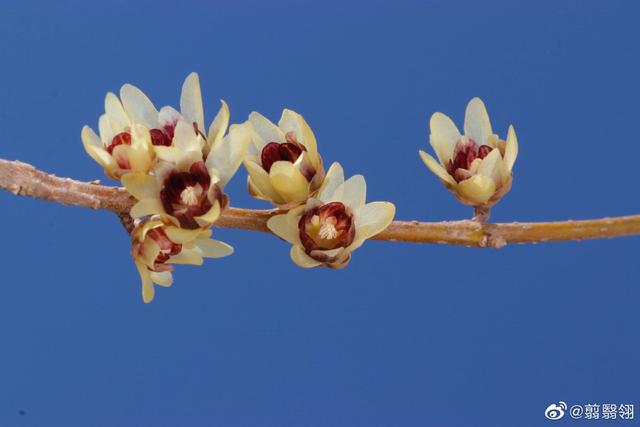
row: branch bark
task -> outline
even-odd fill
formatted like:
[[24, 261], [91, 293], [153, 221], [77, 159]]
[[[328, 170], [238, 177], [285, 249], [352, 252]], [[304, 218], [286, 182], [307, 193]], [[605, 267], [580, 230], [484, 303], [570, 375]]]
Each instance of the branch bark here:
[[[384, 231], [372, 238], [378, 240], [474, 246], [499, 248], [509, 243], [529, 243], [622, 237], [640, 234], [640, 215], [575, 221], [487, 224], [471, 220], [439, 222], [395, 221]], [[52, 201], [62, 204], [112, 211], [118, 215], [127, 229], [130, 225], [128, 213], [135, 201], [124, 188], [103, 186], [97, 181], [86, 183], [45, 173], [26, 163], [0, 159], [0, 188], [17, 195]], [[269, 232], [266, 223], [269, 218], [278, 212], [274, 210], [255, 210], [230, 207], [223, 212], [215, 226], [265, 232]]]

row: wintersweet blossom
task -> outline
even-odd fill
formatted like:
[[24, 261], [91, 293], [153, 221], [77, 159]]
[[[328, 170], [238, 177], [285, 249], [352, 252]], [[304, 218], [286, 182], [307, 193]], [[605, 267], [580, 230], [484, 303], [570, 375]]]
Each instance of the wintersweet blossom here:
[[100, 137], [88, 126], [84, 126], [81, 133], [81, 138], [86, 152], [103, 167], [106, 175], [113, 179], [119, 179], [125, 174], [133, 172], [147, 173], [150, 169], [155, 155], [151, 141], [151, 136], [147, 128], [142, 125], [132, 123], [129, 117], [125, 112], [118, 98], [114, 94], [108, 93], [105, 100], [105, 108], [107, 112], [100, 117], [99, 126]]
[[518, 141], [513, 126], [509, 126], [506, 141], [502, 140], [493, 132], [488, 114], [484, 104], [479, 98], [473, 98], [467, 106], [464, 124], [464, 135], [461, 135], [456, 126], [450, 118], [439, 112], [432, 115], [430, 122], [430, 143], [436, 153], [438, 161], [420, 149], [420, 156], [428, 168], [441, 179], [445, 186], [464, 204], [479, 207], [489, 207], [498, 202], [511, 188], [512, 178], [512, 169], [518, 153]]
[[211, 258], [219, 258], [232, 254], [233, 248], [225, 243], [210, 238], [212, 230], [185, 230], [172, 225], [168, 225], [157, 219], [153, 219], [138, 222], [132, 233], [132, 256], [140, 275], [142, 283], [142, 296], [145, 303], [150, 302], [154, 297], [154, 284], [167, 287], [172, 285], [172, 273], [174, 264], [183, 264], [202, 265], [204, 257]]
[[137, 218], [153, 215], [158, 215], [169, 222], [186, 229], [206, 228], [212, 225], [218, 218], [221, 212], [228, 205], [228, 199], [223, 191], [226, 184], [237, 171], [250, 136], [248, 125], [232, 125], [229, 134], [211, 148], [210, 154], [204, 159], [199, 140], [201, 136], [193, 132], [191, 125], [185, 121], [179, 121], [176, 125], [172, 147], [163, 147], [158, 152], [159, 158], [152, 175], [140, 173], [131, 173], [122, 177], [122, 182], [125, 187], [138, 201], [133, 207], [130, 213], [132, 217]]
[[366, 183], [363, 176], [356, 175], [344, 181], [343, 170], [339, 163], [334, 163], [329, 170], [323, 184], [316, 197], [308, 200], [305, 205], [296, 207], [285, 214], [273, 216], [267, 223], [269, 229], [275, 234], [293, 245], [290, 254], [294, 263], [304, 268], [322, 266], [334, 268], [343, 268], [348, 264], [352, 252], [363, 244], [365, 240], [384, 230], [392, 221], [395, 214], [395, 206], [388, 202], [373, 202], [365, 204], [366, 192]]
[[319, 189], [324, 179], [324, 172], [322, 159], [318, 152], [316, 139], [311, 129], [301, 115], [293, 111], [285, 109], [277, 126], [257, 112], [251, 113], [248, 121], [252, 126], [251, 142], [244, 157], [244, 164], [249, 174], [248, 187], [252, 196], [269, 201], [284, 210], [303, 203]]
[[228, 127], [230, 113], [226, 103], [221, 101], [222, 105], [211, 125], [208, 134], [205, 135], [204, 118], [204, 111], [198, 73], [192, 72], [185, 80], [182, 86], [180, 101], [180, 113], [170, 106], [163, 107], [158, 111], [150, 99], [138, 88], [129, 84], [123, 85], [120, 91], [120, 96], [124, 110], [133, 122], [142, 124], [149, 129], [152, 143], [155, 147], [172, 146], [178, 121], [185, 121], [193, 127], [193, 131], [202, 137], [199, 141], [202, 145], [201, 149], [206, 157], [212, 146], [221, 141]]

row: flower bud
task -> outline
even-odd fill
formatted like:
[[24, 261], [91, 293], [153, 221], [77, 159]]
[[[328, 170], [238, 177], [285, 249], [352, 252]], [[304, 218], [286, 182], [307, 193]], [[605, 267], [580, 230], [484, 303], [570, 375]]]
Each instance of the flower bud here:
[[458, 199], [461, 203], [475, 207], [488, 208], [495, 204], [510, 190], [512, 181], [512, 169], [518, 153], [518, 143], [513, 126], [509, 127], [506, 142], [493, 133], [487, 110], [483, 102], [478, 98], [474, 98], [469, 103], [466, 110], [463, 135], [462, 136], [451, 119], [442, 113], [434, 113], [430, 121], [430, 143], [436, 153], [438, 161], [423, 151], [418, 152], [426, 165]]

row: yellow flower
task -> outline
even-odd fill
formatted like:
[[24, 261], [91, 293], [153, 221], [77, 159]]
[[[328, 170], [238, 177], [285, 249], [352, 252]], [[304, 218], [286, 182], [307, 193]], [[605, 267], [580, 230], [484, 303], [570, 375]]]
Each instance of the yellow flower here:
[[317, 197], [309, 199], [306, 204], [295, 208], [284, 214], [274, 216], [266, 223], [272, 232], [293, 245], [290, 254], [294, 263], [304, 268], [322, 266], [334, 268], [344, 268], [349, 261], [352, 252], [363, 244], [365, 240], [383, 231], [392, 221], [395, 214], [395, 206], [388, 202], [374, 202], [365, 204], [366, 192], [366, 184], [362, 175], [356, 175], [344, 181], [343, 170], [339, 163], [334, 163], [329, 170]]
[[99, 118], [99, 138], [89, 126], [84, 127], [81, 134], [84, 147], [90, 156], [104, 167], [106, 175], [117, 180], [125, 174], [133, 172], [146, 173], [153, 167], [154, 147], [159, 150], [173, 145], [176, 127], [180, 120], [192, 125], [192, 132], [198, 136], [197, 143], [206, 158], [212, 147], [220, 142], [226, 132], [229, 121], [229, 108], [223, 100], [220, 110], [209, 128], [208, 137], [204, 133], [204, 117], [199, 79], [197, 73], [192, 73], [184, 80], [180, 100], [180, 112], [169, 106], [164, 107], [159, 111], [141, 90], [130, 84], [123, 85], [120, 91], [120, 99], [113, 93], [107, 93], [105, 100], [105, 113]]
[[233, 248], [225, 243], [211, 239], [212, 230], [185, 230], [171, 225], [167, 225], [156, 219], [139, 222], [132, 233], [132, 256], [140, 275], [142, 283], [142, 295], [145, 303], [150, 302], [154, 296], [154, 284], [167, 287], [171, 285], [173, 280], [172, 276], [173, 264], [183, 264], [202, 265], [203, 257], [216, 258], [227, 256], [233, 253]]
[[244, 164], [249, 174], [248, 187], [252, 196], [269, 201], [284, 210], [303, 203], [319, 189], [324, 177], [322, 159], [318, 152], [316, 139], [311, 129], [301, 115], [293, 111], [285, 109], [277, 126], [257, 112], [251, 113], [248, 121], [252, 126], [251, 142], [244, 157]]
[[451, 119], [442, 113], [433, 114], [430, 121], [430, 143], [438, 157], [438, 161], [424, 151], [420, 151], [420, 156], [428, 168], [441, 179], [445, 186], [464, 204], [479, 207], [489, 207], [498, 202], [511, 188], [512, 176], [512, 169], [518, 153], [518, 143], [513, 126], [509, 127], [506, 141], [500, 139], [493, 132], [487, 111], [483, 102], [478, 98], [472, 98], [466, 109], [463, 135], [462, 136]]
[[197, 73], [193, 72], [185, 79], [182, 87], [180, 99], [180, 112], [169, 106], [165, 106], [158, 111], [150, 99], [138, 88], [127, 83], [121, 88], [120, 95], [124, 109], [133, 122], [142, 124], [150, 130], [152, 143], [155, 147], [172, 146], [178, 121], [184, 121], [192, 126], [192, 130], [202, 138], [198, 141], [206, 157], [212, 146], [221, 141], [227, 129], [229, 121], [229, 110], [227, 104], [221, 99], [222, 105], [209, 129], [208, 136], [205, 135], [203, 106], [199, 78]]
[[106, 95], [105, 103], [106, 113], [100, 117], [99, 125], [100, 137], [88, 126], [84, 126], [81, 133], [81, 138], [85, 149], [90, 156], [103, 167], [106, 175], [113, 179], [120, 179], [125, 173], [136, 172], [145, 173], [152, 167], [154, 152], [151, 142], [151, 136], [147, 128], [142, 125], [132, 123], [115, 94], [110, 93]]
[[158, 161], [150, 175], [141, 173], [132, 173], [122, 176], [122, 182], [125, 187], [139, 202], [130, 211], [131, 217], [138, 218], [153, 215], [158, 215], [167, 221], [186, 229], [208, 228], [218, 219], [221, 212], [228, 204], [228, 198], [223, 192], [225, 186], [237, 170], [241, 162], [242, 154], [251, 135], [246, 125], [232, 126], [229, 134], [213, 147], [205, 161], [199, 143], [200, 136], [194, 133], [190, 124], [185, 121], [179, 121], [176, 125], [172, 147], [162, 147], [158, 152]]

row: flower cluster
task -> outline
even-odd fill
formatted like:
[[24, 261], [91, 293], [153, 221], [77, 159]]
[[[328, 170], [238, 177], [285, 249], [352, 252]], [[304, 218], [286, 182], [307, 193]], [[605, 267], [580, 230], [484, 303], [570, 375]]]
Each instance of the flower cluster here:
[[318, 152], [316, 139], [311, 129], [302, 116], [294, 111], [285, 109], [277, 126], [258, 113], [251, 113], [246, 123], [251, 125], [251, 138], [243, 160], [248, 173], [248, 187], [250, 194], [259, 199], [270, 201], [284, 213], [271, 217], [266, 225], [272, 232], [293, 245], [290, 254], [295, 264], [304, 268], [320, 266], [343, 269], [350, 260], [352, 251], [361, 246], [366, 239], [382, 231], [392, 222], [395, 212], [395, 206], [387, 202], [377, 202], [365, 204], [366, 184], [363, 176], [357, 175], [345, 181], [342, 166], [333, 162], [325, 178], [322, 158]]
[[[388, 202], [366, 203], [366, 183], [363, 176], [356, 175], [345, 180], [342, 166], [336, 161], [326, 173], [314, 133], [301, 115], [285, 108], [277, 125], [257, 112], [252, 112], [244, 123], [229, 126], [230, 110], [224, 101], [207, 131], [204, 125], [204, 112], [198, 75], [192, 72], [181, 87], [180, 112], [168, 105], [158, 110], [141, 90], [129, 84], [122, 86], [119, 97], [109, 92], [105, 99], [105, 113], [99, 118], [99, 135], [86, 125], [80, 135], [87, 153], [103, 167], [107, 176], [119, 180], [137, 201], [129, 213], [136, 220], [131, 234], [132, 256], [141, 276], [143, 301], [150, 302], [154, 296], [154, 285], [171, 286], [173, 264], [201, 265], [204, 259], [228, 256], [234, 251], [229, 245], [211, 238], [211, 229], [229, 204], [224, 188], [242, 163], [248, 172], [248, 191], [254, 197], [272, 203], [279, 212], [268, 220], [267, 227], [276, 235], [291, 244], [290, 256], [294, 263], [305, 268], [320, 266], [338, 269], [348, 264], [355, 249], [390, 225], [395, 215], [395, 206]], [[505, 141], [494, 134], [485, 106], [480, 99], [474, 98], [468, 103], [462, 135], [449, 117], [437, 112], [431, 118], [430, 142], [439, 160], [420, 150], [420, 155], [426, 165], [462, 203], [487, 210], [509, 191], [518, 148], [515, 130], [510, 126]]]
[[105, 113], [99, 118], [99, 136], [88, 126], [84, 127], [81, 134], [83, 144], [88, 154], [102, 166], [109, 177], [120, 180], [130, 194], [138, 200], [129, 214], [137, 220], [132, 235], [132, 255], [142, 280], [142, 294], [145, 302], [152, 301], [154, 293], [153, 283], [164, 286], [171, 285], [173, 264], [201, 264], [204, 257], [222, 257], [232, 253], [232, 247], [210, 238], [211, 228], [229, 202], [223, 188], [239, 168], [251, 133], [248, 125], [235, 125], [227, 132], [229, 121], [229, 110], [225, 101], [205, 134], [203, 106], [198, 75], [192, 72], [184, 81], [180, 99], [180, 112], [168, 105], [158, 110], [145, 94], [134, 86], [126, 84], [120, 89], [120, 98], [109, 92], [105, 99]]

